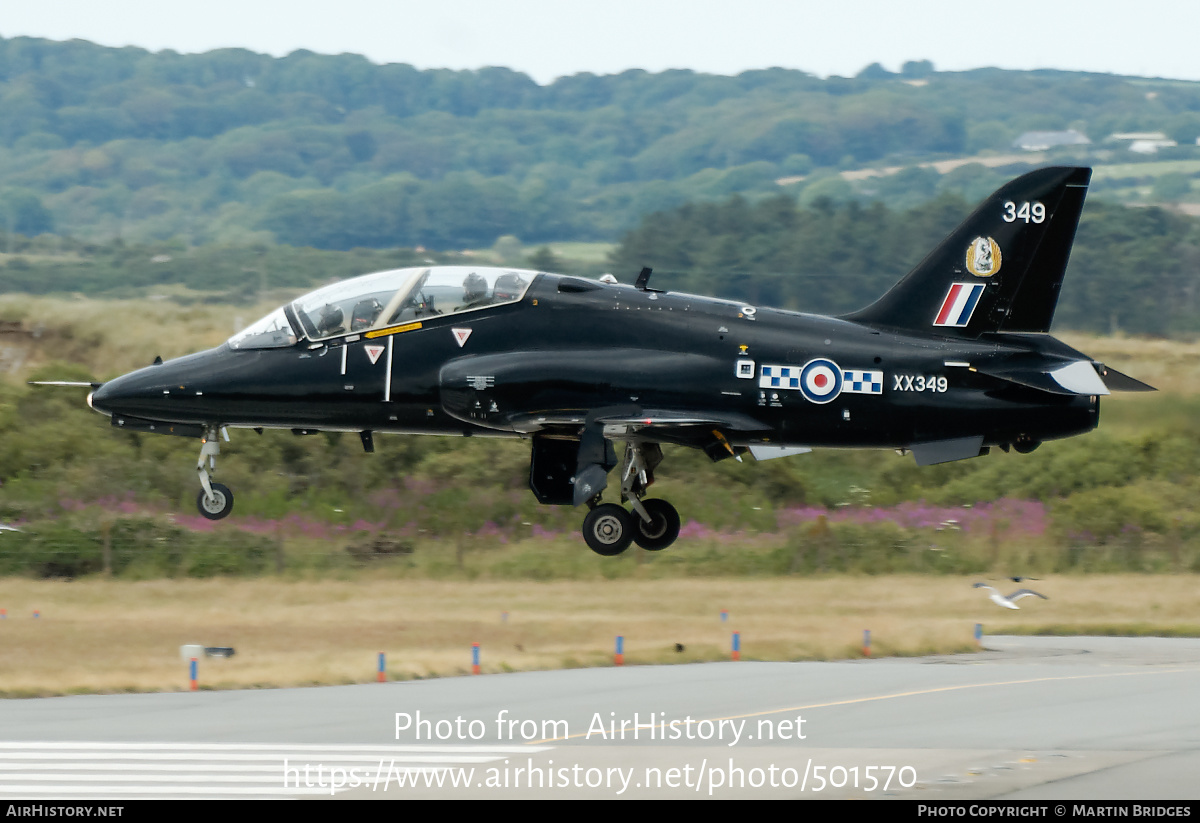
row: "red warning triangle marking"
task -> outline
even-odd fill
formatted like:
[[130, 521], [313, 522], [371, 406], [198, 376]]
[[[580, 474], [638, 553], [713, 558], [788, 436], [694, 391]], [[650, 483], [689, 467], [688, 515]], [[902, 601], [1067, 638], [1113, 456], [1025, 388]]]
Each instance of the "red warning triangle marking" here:
[[453, 328], [452, 331], [459, 346], [463, 347], [473, 330], [469, 328]]
[[385, 347], [381, 345], [366, 345], [364, 348], [369, 358], [372, 365], [376, 364], [379, 358], [385, 349]]

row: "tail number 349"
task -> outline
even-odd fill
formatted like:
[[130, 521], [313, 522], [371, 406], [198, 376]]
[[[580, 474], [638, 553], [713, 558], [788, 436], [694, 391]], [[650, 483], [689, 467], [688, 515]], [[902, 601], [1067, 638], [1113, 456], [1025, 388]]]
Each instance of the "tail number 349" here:
[[1003, 206], [1003, 220], [1009, 224], [1018, 220], [1028, 223], [1040, 224], [1045, 220], [1046, 214], [1045, 206], [1041, 202], [1035, 201], [1031, 202], [1027, 201], [1023, 202], [1019, 205], [1012, 201], [1006, 201]]

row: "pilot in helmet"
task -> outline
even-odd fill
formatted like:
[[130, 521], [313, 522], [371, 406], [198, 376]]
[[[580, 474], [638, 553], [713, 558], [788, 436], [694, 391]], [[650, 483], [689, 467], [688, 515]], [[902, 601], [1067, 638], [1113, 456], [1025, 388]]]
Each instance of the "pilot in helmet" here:
[[462, 310], [471, 309], [486, 305], [491, 302], [488, 296], [488, 285], [486, 279], [477, 273], [473, 272], [466, 276], [463, 283], [463, 301]]
[[323, 336], [330, 336], [342, 333], [344, 324], [344, 315], [343, 310], [339, 306], [331, 304], [326, 304], [321, 310], [319, 320], [317, 326], [318, 333]]
[[525, 284], [519, 275], [510, 272], [499, 276], [496, 280], [493, 290], [493, 301], [497, 303], [514, 301], [522, 291]]

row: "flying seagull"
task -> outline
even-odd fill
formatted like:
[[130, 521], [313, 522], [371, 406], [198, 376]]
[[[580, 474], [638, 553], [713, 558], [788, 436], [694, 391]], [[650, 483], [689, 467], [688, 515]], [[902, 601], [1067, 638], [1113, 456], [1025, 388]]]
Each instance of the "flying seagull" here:
[[1046, 596], [1029, 589], [1021, 589], [1006, 597], [1000, 594], [998, 590], [981, 582], [974, 584], [973, 588], [983, 588], [991, 590], [990, 599], [996, 604], [1013, 610], [1020, 609], [1014, 602], [1026, 596], [1035, 596], [1044, 599], [1048, 599]]

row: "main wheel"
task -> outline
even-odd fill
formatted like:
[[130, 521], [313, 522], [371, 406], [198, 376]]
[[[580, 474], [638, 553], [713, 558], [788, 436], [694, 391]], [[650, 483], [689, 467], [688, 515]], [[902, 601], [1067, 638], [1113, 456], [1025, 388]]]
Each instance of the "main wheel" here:
[[634, 530], [630, 515], [621, 506], [614, 504], [602, 504], [591, 510], [583, 521], [583, 535], [588, 546], [595, 552], [603, 556], [615, 556], [621, 554], [630, 544], [633, 538]]
[[202, 488], [197, 499], [197, 506], [201, 515], [210, 520], [220, 520], [227, 516], [233, 508], [233, 495], [229, 488], [222, 484], [216, 483], [210, 483], [213, 494], [211, 498], [207, 497]]
[[635, 525], [633, 539], [640, 546], [649, 551], [658, 551], [671, 545], [678, 537], [680, 530], [680, 518], [675, 508], [665, 500], [652, 499], [641, 501], [651, 518], [651, 523], [646, 523], [636, 512], [630, 516]]

